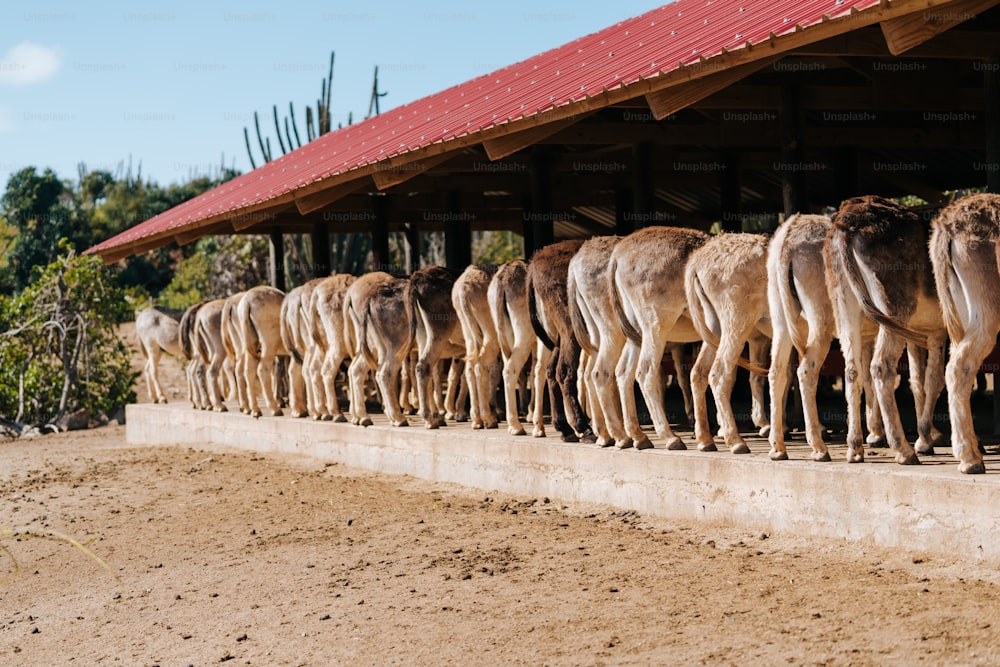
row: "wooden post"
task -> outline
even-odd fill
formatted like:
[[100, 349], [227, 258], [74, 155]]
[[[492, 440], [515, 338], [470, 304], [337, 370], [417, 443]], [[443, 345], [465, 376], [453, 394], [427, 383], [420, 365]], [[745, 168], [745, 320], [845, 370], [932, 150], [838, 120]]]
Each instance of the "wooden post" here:
[[655, 200], [655, 188], [653, 180], [652, 144], [648, 142], [641, 142], [634, 145], [632, 151], [632, 192], [633, 196], [632, 207], [632, 214], [633, 230], [653, 225], [656, 219]]
[[539, 145], [533, 147], [530, 171], [530, 202], [524, 214], [525, 257], [529, 258], [535, 251], [552, 243], [554, 239], [554, 229], [552, 205], [551, 167], [547, 147]]
[[739, 155], [734, 152], [726, 152], [723, 157], [719, 174], [719, 181], [721, 197], [721, 211], [720, 224], [723, 232], [743, 232], [742, 207], [742, 199]]
[[[993, 57], [984, 61], [984, 95], [986, 158], [986, 182], [988, 193], [1000, 193], [1000, 125], [1000, 58]], [[993, 434], [1000, 434], [1000, 373], [993, 372]]]
[[829, 203], [833, 206], [839, 206], [840, 202], [846, 199], [860, 195], [860, 184], [858, 164], [858, 153], [856, 147], [850, 146], [845, 146], [836, 150], [834, 154], [835, 184], [838, 201]]
[[269, 237], [269, 281], [272, 286], [282, 291], [286, 291], [286, 282], [284, 260], [284, 249], [283, 236], [279, 228], [276, 227], [271, 230]]
[[405, 226], [405, 234], [407, 246], [408, 258], [407, 268], [411, 274], [420, 268], [420, 253], [421, 251], [419, 230], [416, 223], [407, 223]]
[[389, 195], [373, 194], [372, 199], [373, 225], [371, 235], [372, 241], [373, 263], [372, 271], [384, 271], [397, 276], [400, 272], [397, 267], [392, 266], [389, 250], [388, 235]]
[[779, 128], [780, 154], [781, 163], [778, 170], [782, 176], [783, 205], [786, 218], [798, 212], [808, 212], [808, 200], [806, 192], [803, 158], [804, 150], [802, 139], [803, 120], [799, 88], [785, 84], [781, 89]]
[[615, 234], [623, 236], [627, 235], [636, 230], [632, 214], [633, 195], [631, 190], [626, 188], [619, 188], [615, 190], [615, 213], [616, 217], [615, 226]]
[[1000, 193], [1000, 70], [1000, 58], [993, 57], [986, 60], [984, 70], [984, 91], [986, 134], [985, 132], [986, 148], [987, 180], [987, 190], [992, 193]]
[[471, 264], [471, 217], [461, 207], [461, 194], [456, 191], [447, 191], [445, 195], [445, 208], [447, 213], [445, 225], [445, 256], [447, 269], [457, 272], [461, 272]]
[[318, 222], [313, 225], [311, 232], [312, 264], [312, 270], [311, 274], [313, 278], [325, 277], [330, 275], [332, 263], [331, 244], [329, 228], [326, 222]]

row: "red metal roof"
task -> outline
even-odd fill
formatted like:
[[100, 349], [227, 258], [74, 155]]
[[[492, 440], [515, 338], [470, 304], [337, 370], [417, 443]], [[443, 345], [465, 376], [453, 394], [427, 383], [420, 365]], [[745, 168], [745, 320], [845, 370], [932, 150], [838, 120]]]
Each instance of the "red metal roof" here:
[[580, 104], [592, 96], [625, 88], [723, 54], [763, 43], [786, 34], [877, 7], [880, 0], [678, 0], [556, 48], [325, 135], [281, 157], [132, 228], [88, 250], [102, 254], [114, 248], [137, 245], [147, 239], [175, 234], [203, 220], [247, 213], [306, 186], [381, 161], [523, 119]]

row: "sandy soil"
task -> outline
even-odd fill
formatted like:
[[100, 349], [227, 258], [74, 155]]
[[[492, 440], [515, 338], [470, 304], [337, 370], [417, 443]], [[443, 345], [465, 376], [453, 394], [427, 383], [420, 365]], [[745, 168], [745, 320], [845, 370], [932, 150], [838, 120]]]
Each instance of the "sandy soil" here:
[[[244, 665], [439, 664], [982, 665], [998, 664], [1000, 576], [992, 565], [912, 552], [892, 552], [857, 543], [762, 534], [733, 527], [671, 522], [604, 507], [560, 504], [557, 500], [517, 497], [371, 473], [303, 458], [262, 456], [223, 448], [130, 447], [121, 425], [0, 444], [0, 655], [0, 664]], [[107, 570], [64, 541], [43, 537], [55, 532], [77, 539], [109, 565]]]

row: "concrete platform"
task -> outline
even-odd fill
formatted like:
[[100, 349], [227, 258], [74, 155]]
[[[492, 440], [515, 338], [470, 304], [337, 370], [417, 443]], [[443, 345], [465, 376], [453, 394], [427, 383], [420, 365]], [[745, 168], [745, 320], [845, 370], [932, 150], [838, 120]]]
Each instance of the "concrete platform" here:
[[800, 435], [789, 442], [789, 462], [772, 462], [767, 458], [768, 444], [763, 438], [748, 439], [753, 454], [737, 456], [727, 452], [667, 451], [660, 446], [646, 451], [602, 449], [592, 445], [563, 443], [554, 435], [541, 439], [508, 436], [505, 431], [474, 431], [465, 423], [431, 431], [423, 428], [417, 417], [409, 428], [392, 428], [375, 414], [376, 425], [367, 428], [287, 417], [252, 419], [237, 412], [219, 413], [196, 411], [185, 405], [140, 404], [127, 407], [127, 439], [135, 445], [217, 444], [254, 451], [295, 453], [366, 469], [522, 495], [605, 504], [660, 517], [721, 522], [756, 530], [849, 539], [884, 546], [944, 553], [1000, 563], [1000, 456], [991, 447], [985, 476], [961, 476], [949, 449], [922, 459], [922, 466], [903, 467], [894, 463], [886, 450], [869, 450], [865, 464], [846, 464], [844, 444], [831, 444], [831, 464], [808, 461], [809, 449]]

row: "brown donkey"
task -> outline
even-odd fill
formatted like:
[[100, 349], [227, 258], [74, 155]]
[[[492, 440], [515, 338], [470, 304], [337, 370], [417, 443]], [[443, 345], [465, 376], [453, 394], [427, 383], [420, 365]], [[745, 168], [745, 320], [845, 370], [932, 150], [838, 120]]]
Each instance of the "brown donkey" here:
[[[935, 288], [928, 248], [930, 229], [917, 213], [891, 200], [876, 196], [865, 196], [845, 200], [833, 219], [833, 226], [823, 249], [828, 286], [834, 306], [839, 337], [845, 360], [845, 390], [848, 400], [848, 462], [859, 462], [865, 460], [860, 424], [861, 386], [864, 378], [862, 350], [862, 328], [867, 317], [879, 325], [870, 367], [873, 387], [881, 410], [888, 443], [900, 464], [919, 464], [917, 453], [933, 453], [933, 445], [943, 437], [933, 424], [933, 408], [944, 386], [943, 353], [946, 332]], [[905, 345], [908, 351], [910, 364], [910, 385], [916, 405], [919, 437], [915, 449], [905, 438], [894, 393], [897, 374], [896, 367]]]
[[532, 326], [539, 338], [553, 354], [546, 371], [553, 427], [560, 431], [565, 442], [575, 442], [582, 439], [586, 442], [595, 442], [596, 438], [591, 430], [589, 420], [578, 400], [577, 376], [581, 351], [580, 346], [574, 335], [568, 307], [567, 294], [568, 267], [572, 258], [584, 242], [578, 239], [555, 243], [538, 250], [531, 259], [528, 270], [527, 292]]
[[995, 345], [1000, 325], [1000, 247], [997, 243], [1000, 238], [1000, 194], [973, 194], [955, 201], [942, 210], [934, 222], [930, 248], [935, 280], [951, 342], [946, 374], [953, 455], [960, 461], [959, 472], [970, 474], [984, 474], [985, 467], [974, 430], [970, 404], [970, 397], [978, 369]]
[[[751, 418], [763, 436], [769, 430], [765, 407], [765, 365], [771, 333], [768, 307], [766, 261], [769, 238], [758, 234], [731, 233], [715, 236], [691, 253], [686, 264], [684, 284], [691, 320], [703, 341], [691, 372], [692, 395], [695, 407], [695, 436], [700, 451], [715, 451], [716, 447], [709, 426], [706, 391], [710, 383], [715, 400], [720, 436], [733, 454], [749, 453], [749, 447], [739, 432], [731, 404], [731, 394], [736, 378], [737, 365], [751, 369], [750, 381], [752, 396]], [[742, 359], [743, 349], [749, 344], [750, 364]]]
[[[688, 306], [684, 290], [685, 266], [692, 253], [710, 239], [706, 233], [690, 229], [658, 226], [641, 229], [622, 239], [614, 248], [609, 264], [609, 273], [617, 321], [625, 335], [625, 344], [620, 352], [615, 372], [626, 432], [639, 450], [654, 447], [639, 425], [633, 385], [638, 382], [653, 421], [657, 436], [665, 440], [668, 449], [685, 449], [684, 443], [671, 429], [663, 403], [663, 385], [661, 371], [661, 361], [668, 343], [696, 342], [701, 339], [688, 314]], [[602, 405], [610, 404], [610, 400], [602, 399]], [[612, 392], [606, 383], [602, 390]]]

